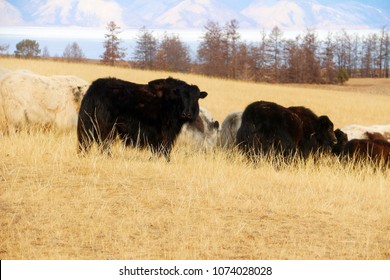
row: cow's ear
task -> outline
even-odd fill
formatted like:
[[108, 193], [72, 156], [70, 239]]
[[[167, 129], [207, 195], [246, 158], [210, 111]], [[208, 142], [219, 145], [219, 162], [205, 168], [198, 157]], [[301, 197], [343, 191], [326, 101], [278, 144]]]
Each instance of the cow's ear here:
[[219, 127], [219, 122], [217, 121], [215, 121], [213, 125], [215, 129], [218, 129]]
[[161, 98], [164, 94], [164, 84], [160, 81], [162, 80], [155, 80], [157, 81], [152, 81], [148, 83], [149, 89], [153, 94], [155, 96], [159, 98]]
[[202, 99], [205, 98], [208, 94], [208, 93], [203, 91], [201, 92], [200, 93], [200, 97], [198, 97]]
[[72, 87], [73, 98], [75, 103], [79, 103], [80, 102], [82, 98], [81, 87], [77, 86], [78, 87]]
[[333, 124], [329, 118], [328, 116], [322, 115], [324, 116], [320, 116], [318, 119], [318, 122], [320, 126], [324, 127], [328, 127], [333, 126]]

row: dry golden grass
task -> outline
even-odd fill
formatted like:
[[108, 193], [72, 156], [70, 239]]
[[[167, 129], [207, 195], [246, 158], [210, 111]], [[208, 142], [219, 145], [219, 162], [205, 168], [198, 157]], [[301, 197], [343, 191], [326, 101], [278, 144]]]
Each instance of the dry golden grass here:
[[[246, 162], [239, 154], [219, 150], [204, 153], [192, 151], [184, 142], [177, 143], [172, 154], [172, 160], [169, 164], [163, 159], [150, 159], [150, 152], [124, 148], [118, 143], [113, 146], [113, 157], [105, 157], [95, 150], [84, 158], [76, 155], [76, 133], [39, 132], [30, 134], [24, 132], [0, 138], [0, 237], [0, 259], [390, 259], [390, 180], [388, 171], [377, 171], [369, 166], [355, 168], [349, 165], [344, 166], [332, 157], [323, 157], [318, 163], [311, 160], [276, 169], [266, 158], [255, 166]], [[263, 99], [286, 105], [306, 105], [319, 114], [328, 114], [337, 127], [353, 123], [369, 124], [389, 122], [390, 95], [354, 91], [344, 86], [343, 90], [318, 87], [284, 86], [228, 81], [191, 75], [140, 71], [123, 68], [29, 60], [0, 59], [0, 67], [29, 69], [40, 74], [73, 74], [90, 81], [100, 77], [113, 76], [137, 82], [142, 82], [170, 75], [198, 85], [210, 95], [200, 102], [220, 121], [231, 111], [243, 110], [248, 103]]]

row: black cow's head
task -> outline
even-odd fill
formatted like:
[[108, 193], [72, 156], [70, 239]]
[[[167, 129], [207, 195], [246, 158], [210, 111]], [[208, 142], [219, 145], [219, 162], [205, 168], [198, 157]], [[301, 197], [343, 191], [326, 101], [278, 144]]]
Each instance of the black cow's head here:
[[199, 113], [199, 106], [198, 101], [200, 98], [204, 98], [207, 96], [207, 92], [201, 92], [197, 86], [192, 85], [188, 85], [179, 87], [177, 94], [178, 93], [180, 97], [182, 105], [182, 111], [180, 115], [180, 118], [186, 121], [191, 121], [195, 120]]
[[198, 87], [194, 85], [190, 85], [183, 81], [169, 77], [170, 78], [156, 80], [149, 82], [149, 86], [156, 95], [163, 98], [168, 101], [173, 103], [177, 105], [179, 111], [178, 113], [180, 118], [185, 121], [194, 121], [199, 113], [199, 108], [198, 99], [207, 97], [207, 92], [200, 91]]
[[340, 130], [341, 129], [337, 129], [334, 131], [337, 141], [337, 142], [332, 148], [332, 152], [338, 155], [340, 155], [342, 152], [344, 147], [348, 142], [348, 138], [347, 134]]
[[330, 119], [326, 116], [320, 116], [317, 121], [316, 134], [317, 141], [323, 146], [331, 147], [332, 146], [336, 143], [337, 143], [337, 139], [334, 132], [334, 126]]
[[337, 144], [343, 145], [343, 146], [348, 142], [348, 138], [347, 134], [340, 130], [341, 129], [336, 129], [335, 132], [334, 131], [337, 140]]

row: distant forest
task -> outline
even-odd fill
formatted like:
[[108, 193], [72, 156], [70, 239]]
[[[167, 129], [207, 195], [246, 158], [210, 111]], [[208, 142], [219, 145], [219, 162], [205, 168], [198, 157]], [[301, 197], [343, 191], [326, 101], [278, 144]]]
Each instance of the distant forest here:
[[[247, 80], [259, 82], [282, 83], [305, 83], [328, 84], [342, 83], [351, 78], [363, 77], [376, 78], [389, 78], [390, 50], [390, 33], [386, 26], [379, 31], [368, 35], [350, 34], [344, 30], [333, 33], [329, 32], [327, 38], [319, 41], [315, 29], [308, 28], [294, 39], [285, 39], [283, 33], [277, 26], [268, 32], [264, 31], [260, 33], [259, 42], [247, 43], [242, 41], [239, 31], [239, 22], [233, 19], [221, 26], [218, 22], [210, 21], [205, 25], [201, 41], [197, 49], [195, 59], [191, 59], [189, 47], [176, 35], [167, 33], [160, 39], [156, 38], [151, 31], [144, 27], [139, 30], [134, 49], [129, 52], [131, 57], [130, 61], [124, 61], [128, 50], [122, 47], [123, 42], [119, 37], [121, 30], [114, 22], [110, 22], [107, 26], [104, 45], [105, 50], [101, 57], [101, 62], [110, 65], [124, 65], [137, 68], [152, 70], [163, 70], [177, 72], [188, 72], [230, 79]], [[83, 52], [75, 41], [64, 50], [63, 59], [79, 61], [85, 59]], [[42, 57], [47, 56], [48, 51], [43, 50]], [[36, 52], [33, 56], [39, 56], [40, 50]], [[21, 56], [19, 52], [15, 51], [15, 56]]]
[[366, 36], [351, 35], [344, 30], [334, 33], [329, 33], [325, 40], [319, 40], [314, 29], [308, 29], [294, 39], [284, 39], [282, 31], [276, 26], [269, 32], [262, 31], [259, 42], [249, 44], [241, 41], [237, 20], [231, 20], [222, 26], [218, 23], [211, 21], [206, 24], [202, 38], [197, 50], [197, 60], [190, 62], [188, 49], [178, 37], [166, 35], [159, 45], [156, 39], [145, 29], [141, 29], [137, 42], [132, 65], [145, 69], [154, 69], [200, 73], [201, 74], [232, 79], [249, 80], [260, 82], [281, 83], [309, 83], [328, 84], [343, 83], [351, 77], [389, 78], [390, 53], [390, 34], [385, 26], [377, 33], [373, 33]]

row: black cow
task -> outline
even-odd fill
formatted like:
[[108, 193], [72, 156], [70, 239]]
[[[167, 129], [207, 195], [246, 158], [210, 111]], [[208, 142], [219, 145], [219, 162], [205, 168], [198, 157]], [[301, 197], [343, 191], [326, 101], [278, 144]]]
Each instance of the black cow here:
[[286, 159], [297, 152], [299, 142], [303, 133], [302, 122], [296, 114], [284, 107], [272, 102], [258, 101], [247, 106], [242, 115], [241, 125], [237, 132], [237, 136], [236, 143], [241, 151], [250, 156], [255, 156], [261, 154], [266, 154], [273, 151], [281, 155]]
[[337, 155], [354, 161], [355, 162], [364, 162], [368, 161], [377, 164], [384, 163], [382, 164], [388, 165], [390, 162], [390, 144], [388, 141], [380, 139], [353, 139], [348, 142], [347, 134], [338, 129], [335, 132], [337, 139], [337, 144], [332, 148], [333, 153]]
[[288, 109], [298, 115], [303, 123], [303, 135], [301, 140], [299, 144], [300, 154], [305, 158], [311, 153], [317, 153], [315, 152], [325, 151], [330, 152], [333, 146], [337, 141], [334, 131], [334, 127], [328, 116], [317, 116], [314, 112], [307, 108], [302, 106], [295, 106], [291, 107], [288, 107]]
[[348, 142], [348, 137], [346, 133], [339, 129], [336, 129], [335, 131], [335, 135], [337, 140], [336, 144], [333, 145], [332, 149], [332, 153], [338, 155], [342, 155], [345, 146]]
[[93, 82], [87, 91], [81, 103], [78, 121], [77, 131], [79, 147], [79, 151], [88, 151], [94, 142], [98, 143], [104, 151], [109, 151], [110, 143], [118, 136], [127, 145], [142, 147], [150, 147], [153, 153], [163, 154], [169, 162], [172, 147], [184, 123], [195, 120], [199, 113], [198, 99], [207, 97], [207, 92], [201, 92], [197, 86], [187, 84], [186, 82], [168, 77], [170, 78], [151, 81], [147, 84], [138, 84], [114, 78], [102, 78]]

